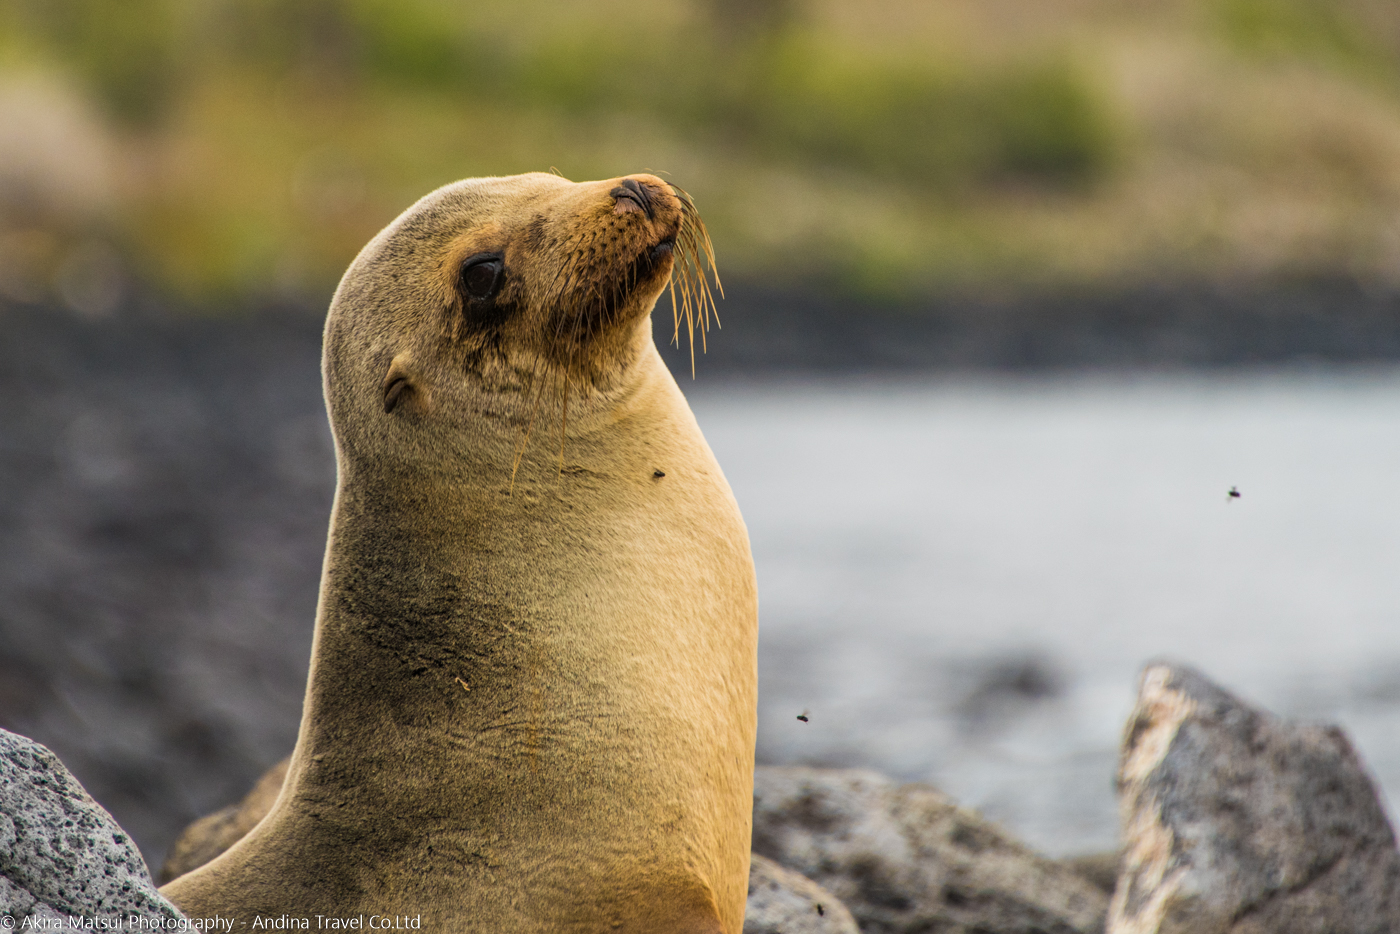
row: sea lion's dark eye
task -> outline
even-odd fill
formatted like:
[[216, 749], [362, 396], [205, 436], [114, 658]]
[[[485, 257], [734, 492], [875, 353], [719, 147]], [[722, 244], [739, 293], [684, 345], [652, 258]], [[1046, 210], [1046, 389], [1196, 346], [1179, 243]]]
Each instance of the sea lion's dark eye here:
[[490, 300], [499, 289], [503, 276], [503, 260], [499, 253], [478, 254], [468, 258], [463, 264], [459, 277], [459, 286], [464, 297], [469, 300], [478, 302]]

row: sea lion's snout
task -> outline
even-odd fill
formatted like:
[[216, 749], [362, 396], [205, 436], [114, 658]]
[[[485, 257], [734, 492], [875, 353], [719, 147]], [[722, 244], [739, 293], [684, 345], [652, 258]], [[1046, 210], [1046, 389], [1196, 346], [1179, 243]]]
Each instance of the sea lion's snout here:
[[668, 282], [683, 243], [687, 215], [685, 203], [670, 185], [655, 176], [640, 174], [577, 186], [572, 210], [561, 210], [555, 215], [564, 233], [553, 241], [564, 247], [542, 257], [546, 267], [557, 260], [559, 270], [542, 277], [561, 285], [553, 297], [553, 314], [544, 327], [551, 349], [579, 361], [582, 347], [614, 333], [625, 343], [628, 326], [646, 315]]
[[655, 220], [654, 196], [649, 186], [631, 178], [622, 178], [619, 185], [610, 190], [610, 196], [614, 198], [615, 204], [614, 213], [621, 214], [640, 211], [645, 214], [648, 220]]

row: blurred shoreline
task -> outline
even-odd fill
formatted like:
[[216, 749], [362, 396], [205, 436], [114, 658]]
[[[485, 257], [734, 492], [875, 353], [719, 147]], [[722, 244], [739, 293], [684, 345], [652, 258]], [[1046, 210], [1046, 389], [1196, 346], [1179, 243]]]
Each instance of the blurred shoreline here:
[[[1343, 279], [1228, 286], [1207, 283], [1149, 284], [1117, 289], [1051, 291], [1016, 295], [956, 294], [883, 302], [829, 292], [772, 287], [760, 280], [730, 278], [707, 336], [695, 329], [695, 373], [741, 373], [760, 379], [770, 374], [1067, 369], [1177, 369], [1382, 363], [1400, 360], [1400, 291]], [[246, 335], [248, 339], [318, 341], [329, 300], [189, 306], [143, 293], [123, 296], [119, 304], [98, 316], [70, 308], [0, 301], [0, 318], [9, 330], [11, 347], [55, 339], [58, 334], [162, 333], [199, 341], [199, 335]], [[663, 293], [653, 314], [655, 341], [678, 378], [690, 379], [690, 343], [682, 326], [677, 345], [669, 297]]]
[[[884, 305], [769, 289], [752, 282], [735, 283], [718, 306], [723, 328], [712, 334], [702, 368], [717, 372], [855, 372], [868, 371], [1189, 368], [1370, 363], [1400, 360], [1400, 291], [1366, 289], [1353, 282], [1333, 281], [1290, 287], [1146, 286], [1123, 291], [1065, 292], [1011, 298], [957, 297]], [[663, 295], [654, 316], [658, 346], [668, 338], [669, 305]], [[678, 375], [688, 369], [688, 360], [678, 366], [675, 347], [666, 356]]]

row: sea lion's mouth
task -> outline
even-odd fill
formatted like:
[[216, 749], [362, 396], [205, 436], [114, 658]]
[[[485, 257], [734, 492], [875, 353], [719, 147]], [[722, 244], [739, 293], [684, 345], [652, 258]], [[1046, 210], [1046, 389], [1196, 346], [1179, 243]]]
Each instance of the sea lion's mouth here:
[[567, 301], [558, 306], [552, 329], [557, 334], [569, 333], [576, 341], [587, 341], [600, 335], [622, 319], [618, 316], [639, 291], [654, 287], [658, 281], [670, 275], [675, 255], [677, 233], [671, 233], [650, 246], [640, 245], [629, 261], [624, 258], [609, 270], [599, 269], [593, 285], [580, 289], [589, 299], [571, 307]]
[[648, 282], [658, 273], [669, 274], [671, 267], [669, 260], [674, 258], [675, 234], [663, 238], [656, 244], [641, 251], [623, 277], [622, 282], [624, 297]]
[[649, 258], [653, 264], [662, 261], [665, 257], [673, 255], [675, 243], [675, 237], [673, 235], [663, 239], [649, 250]]
[[651, 247], [642, 249], [618, 277], [614, 287], [606, 297], [600, 309], [605, 319], [611, 319], [621, 305], [630, 300], [633, 294], [659, 277], [670, 273], [675, 244], [675, 234], [663, 238]]

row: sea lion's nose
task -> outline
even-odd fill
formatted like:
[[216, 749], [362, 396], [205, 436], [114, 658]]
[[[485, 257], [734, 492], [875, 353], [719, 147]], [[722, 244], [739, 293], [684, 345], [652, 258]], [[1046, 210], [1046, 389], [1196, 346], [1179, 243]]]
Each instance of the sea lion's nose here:
[[615, 201], [615, 213], [621, 214], [639, 210], [645, 213], [649, 221], [653, 220], [655, 215], [655, 209], [652, 195], [648, 187], [630, 178], [623, 178], [618, 186], [611, 190], [610, 195]]

